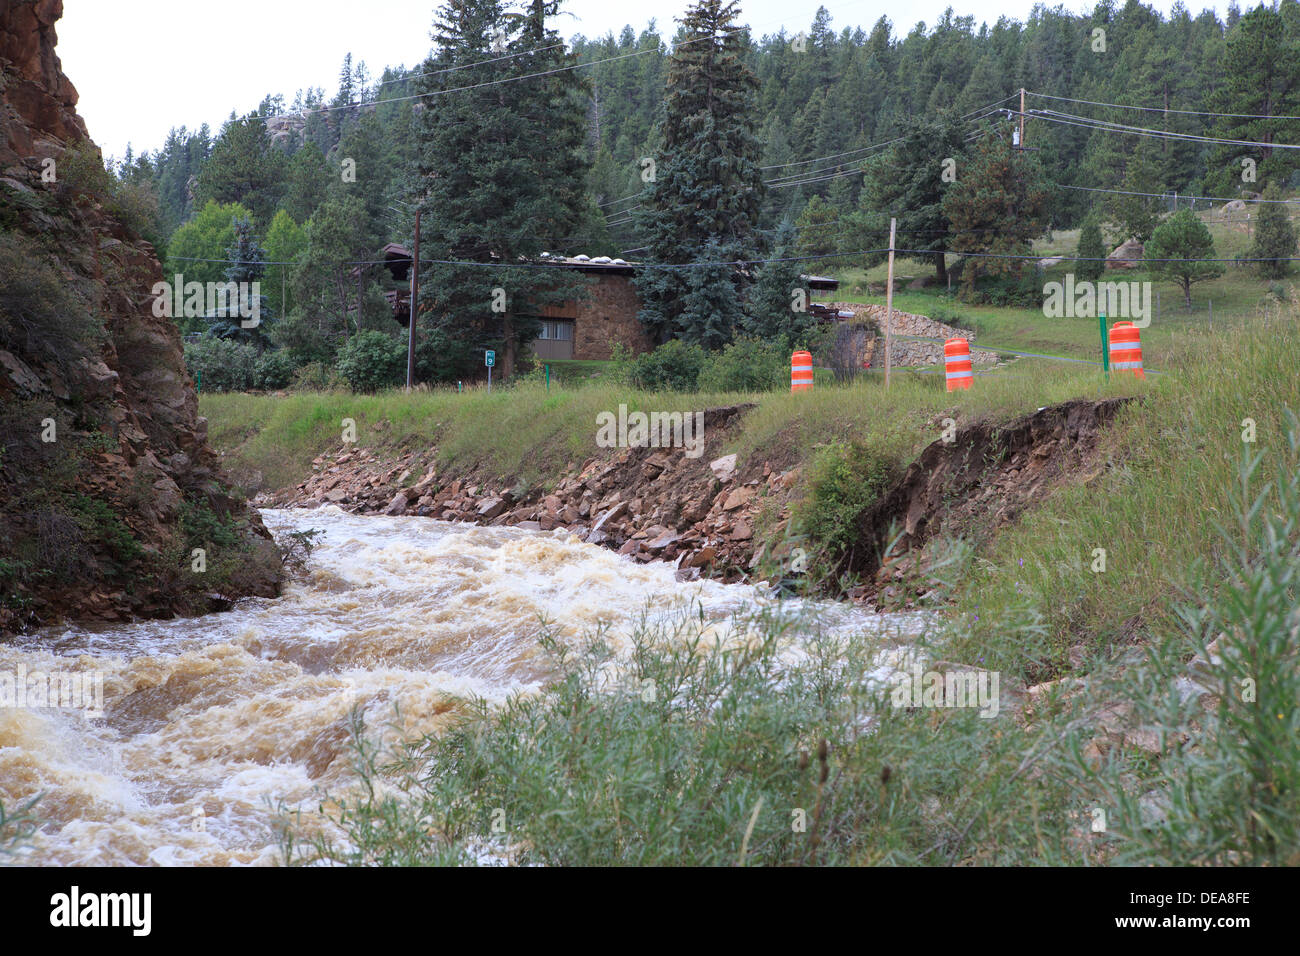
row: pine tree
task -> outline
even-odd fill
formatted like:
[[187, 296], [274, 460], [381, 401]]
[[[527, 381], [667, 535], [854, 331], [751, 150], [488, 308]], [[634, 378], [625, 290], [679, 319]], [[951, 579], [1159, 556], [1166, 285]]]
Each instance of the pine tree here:
[[1120, 192], [1110, 194], [1106, 203], [1107, 212], [1120, 226], [1126, 239], [1130, 238], [1145, 243], [1160, 220], [1161, 193], [1164, 186], [1157, 159], [1159, 147], [1154, 140], [1143, 138], [1128, 157]]
[[1075, 271], [1081, 279], [1094, 281], [1100, 278], [1104, 272], [1106, 252], [1099, 225], [1095, 217], [1088, 216], [1081, 227], [1077, 249], [1078, 260], [1075, 264]]
[[225, 125], [207, 161], [199, 172], [195, 193], [200, 204], [213, 200], [219, 203], [238, 202], [252, 209], [256, 222], [268, 224], [283, 194], [285, 185], [285, 164], [283, 152], [271, 148], [264, 120], [258, 115], [250, 114], [241, 118], [232, 117]]
[[[1044, 230], [1047, 194], [1039, 164], [1034, 155], [1013, 149], [1008, 139], [991, 131], [979, 143], [973, 155], [962, 167], [957, 178], [944, 195], [942, 206], [952, 233], [951, 249], [956, 252], [986, 253], [995, 256], [1029, 257], [1030, 241]], [[973, 288], [978, 273], [1019, 275], [1026, 261], [1021, 258], [978, 258], [964, 267], [967, 288]]]
[[280, 205], [298, 224], [305, 224], [327, 196], [331, 185], [338, 176], [330, 171], [324, 155], [317, 144], [309, 141], [294, 153], [289, 162], [286, 193]]
[[1275, 184], [1269, 184], [1262, 195], [1264, 202], [1260, 204], [1254, 239], [1248, 253], [1248, 258], [1260, 260], [1257, 264], [1262, 277], [1279, 280], [1289, 272], [1291, 264], [1290, 260], [1296, 256], [1297, 244], [1297, 234], [1286, 207], [1282, 202], [1282, 194]]
[[[974, 167], [964, 159], [964, 127], [953, 118], [945, 118], [938, 121], [914, 121], [909, 123], [903, 139], [888, 151], [868, 160], [858, 210], [848, 227], [855, 248], [882, 249], [888, 246], [890, 217], [898, 219], [897, 245], [931, 253], [937, 284], [947, 285], [946, 255], [952, 239], [943, 205], [944, 195], [965, 177], [974, 175]], [[884, 261], [886, 253], [866, 257], [869, 265]]]
[[[764, 190], [760, 168], [761, 148], [754, 130], [757, 80], [745, 62], [747, 42], [734, 26], [739, 10], [734, 0], [700, 0], [685, 13], [669, 67], [654, 181], [649, 184], [638, 221], [647, 243], [646, 267], [635, 283], [643, 304], [639, 316], [644, 326], [661, 342], [675, 335], [711, 347], [723, 345], [743, 318], [744, 282], [739, 270], [726, 266], [671, 268], [695, 261], [739, 262], [755, 257], [755, 232]], [[701, 284], [707, 281], [721, 284], [706, 293]]]
[[[573, 298], [583, 290], [581, 280], [568, 271], [524, 267], [522, 262], [584, 239], [580, 227], [591, 211], [584, 187], [586, 180], [584, 82], [574, 69], [512, 82], [491, 82], [556, 70], [574, 62], [548, 24], [558, 11], [558, 0], [531, 0], [526, 12], [508, 18], [498, 0], [446, 0], [435, 20], [435, 52], [421, 72], [458, 69], [419, 78], [419, 90], [430, 95], [420, 116], [417, 198], [423, 210], [422, 258], [445, 261], [421, 269], [421, 307], [429, 310], [428, 331], [455, 354], [445, 352], [439, 373], [462, 376], [482, 368], [482, 349], [502, 349], [501, 374], [512, 375], [517, 351], [536, 334], [542, 307]], [[521, 54], [504, 62], [491, 48], [496, 36], [507, 37], [506, 51]], [[484, 262], [488, 267], [445, 263]], [[449, 94], [446, 89], [476, 86]]]
[[[794, 225], [796, 235], [795, 254], [802, 257], [817, 256], [832, 256], [841, 249], [841, 220], [838, 208], [814, 194], [803, 209]], [[818, 261], [809, 261], [806, 267], [816, 269], [826, 269], [828, 264]], [[832, 259], [829, 266], [833, 268], [837, 263]]]
[[1207, 227], [1191, 209], [1181, 209], [1156, 228], [1145, 248], [1144, 255], [1152, 272], [1177, 282], [1183, 290], [1186, 307], [1191, 308], [1191, 287], [1193, 283], [1210, 279], [1223, 274], [1224, 270], [1222, 263], [1207, 260], [1215, 258], [1215, 248], [1213, 239]]
[[1221, 115], [1213, 131], [1216, 137], [1266, 144], [1262, 146], [1221, 145], [1212, 150], [1205, 184], [1214, 189], [1241, 188], [1242, 157], [1256, 162], [1258, 181], [1285, 179], [1299, 163], [1294, 150], [1276, 149], [1270, 144], [1300, 142], [1300, 121], [1255, 117], [1300, 116], [1300, 25], [1293, 14], [1288, 18], [1280, 10], [1261, 5], [1243, 16], [1227, 36], [1219, 86], [1211, 101], [1220, 114], [1244, 114], [1239, 116]]

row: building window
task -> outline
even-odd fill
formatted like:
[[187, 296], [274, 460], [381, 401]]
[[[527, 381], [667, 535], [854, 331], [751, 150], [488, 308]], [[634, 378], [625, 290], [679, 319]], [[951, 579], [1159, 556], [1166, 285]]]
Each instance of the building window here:
[[573, 339], [573, 321], [542, 321], [538, 338], [542, 340], [568, 341]]

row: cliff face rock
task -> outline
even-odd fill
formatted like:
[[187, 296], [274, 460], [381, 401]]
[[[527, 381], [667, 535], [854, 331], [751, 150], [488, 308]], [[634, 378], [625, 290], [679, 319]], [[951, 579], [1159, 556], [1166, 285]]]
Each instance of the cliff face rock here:
[[164, 278], [154, 249], [123, 223], [114, 188], [76, 110], [77, 91], [61, 70], [54, 44], [62, 0], [7, 0], [0, 10], [0, 413], [0, 631], [69, 617], [110, 619], [202, 611], [242, 594], [276, 594], [280, 577], [278, 553], [255, 511], [232, 495], [207, 440], [175, 324], [152, 314], [153, 285]]

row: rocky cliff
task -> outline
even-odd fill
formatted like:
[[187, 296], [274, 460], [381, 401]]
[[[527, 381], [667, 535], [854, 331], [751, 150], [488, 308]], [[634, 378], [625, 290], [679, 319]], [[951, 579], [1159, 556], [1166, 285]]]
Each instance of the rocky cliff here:
[[203, 611], [236, 595], [276, 593], [280, 576], [278, 552], [255, 512], [231, 493], [209, 448], [175, 324], [152, 314], [152, 286], [163, 278], [155, 250], [135, 232], [132, 202], [104, 172], [100, 155], [76, 111], [77, 93], [55, 54], [55, 24], [62, 14], [62, 0], [5, 0], [0, 9], [0, 423], [0, 632], [63, 618], [117, 618]]

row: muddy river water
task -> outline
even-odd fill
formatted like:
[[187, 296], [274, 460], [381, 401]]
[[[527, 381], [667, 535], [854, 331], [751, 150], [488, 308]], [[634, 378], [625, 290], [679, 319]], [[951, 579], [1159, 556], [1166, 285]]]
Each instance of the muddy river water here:
[[[0, 680], [27, 693], [6, 706], [0, 692], [0, 800], [10, 809], [38, 793], [40, 829], [19, 860], [43, 865], [257, 865], [281, 861], [272, 826], [278, 807], [313, 812], [324, 794], [348, 786], [351, 776], [346, 744], [349, 712], [360, 703], [369, 718], [382, 711], [387, 735], [438, 733], [468, 695], [499, 701], [513, 693], [535, 691], [548, 676], [538, 638], [546, 625], [574, 646], [602, 626], [616, 646], [641, 617], [703, 612], [724, 639], [739, 616], [776, 601], [763, 587], [678, 581], [667, 563], [640, 564], [562, 533], [455, 524], [414, 517], [355, 516], [330, 508], [262, 512], [267, 525], [277, 535], [311, 528], [323, 530], [306, 572], [277, 599], [242, 601], [230, 612], [191, 619], [140, 622], [93, 630], [62, 626], [0, 644]], [[880, 632], [884, 662], [906, 622], [833, 603], [809, 604], [786, 600], [780, 611], [815, 617], [823, 630]], [[57, 690], [39, 695], [62, 679], [81, 696], [59, 703]]]

